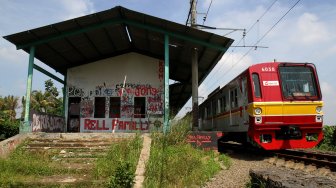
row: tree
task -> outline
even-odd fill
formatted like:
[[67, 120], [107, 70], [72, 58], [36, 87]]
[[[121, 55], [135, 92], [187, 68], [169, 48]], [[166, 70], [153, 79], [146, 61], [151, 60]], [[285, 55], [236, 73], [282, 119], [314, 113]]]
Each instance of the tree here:
[[59, 94], [59, 92], [58, 92], [56, 87], [55, 87], [53, 82], [50, 78], [49, 80], [46, 80], [45, 83], [45, 91], [47, 92], [55, 98], [57, 98]]
[[7, 115], [7, 116], [11, 122], [12, 121], [15, 120], [16, 116], [16, 110], [19, 106], [18, 102], [19, 98], [17, 97], [12, 96], [14, 95], [10, 95], [3, 98], [1, 96], [0, 103], [0, 109], [3, 114]]
[[18, 107], [18, 97], [14, 97], [13, 95], [10, 95], [3, 98], [0, 95], [0, 140], [6, 139], [19, 133], [19, 129], [20, 121], [16, 119], [16, 110]]
[[48, 109], [53, 105], [53, 101], [49, 93], [43, 93], [42, 91], [38, 90], [33, 90], [31, 94], [31, 109], [33, 109], [38, 112], [48, 113]]
[[[45, 113], [53, 115], [57, 115], [62, 116], [63, 108], [63, 101], [62, 97], [58, 97], [59, 93], [52, 80], [50, 79], [45, 81], [45, 93], [40, 90], [36, 90], [32, 91], [31, 96], [31, 106], [30, 108], [38, 112]], [[25, 98], [23, 97], [22, 99], [22, 103], [25, 104]], [[24, 116], [24, 113], [21, 113], [22, 117]]]

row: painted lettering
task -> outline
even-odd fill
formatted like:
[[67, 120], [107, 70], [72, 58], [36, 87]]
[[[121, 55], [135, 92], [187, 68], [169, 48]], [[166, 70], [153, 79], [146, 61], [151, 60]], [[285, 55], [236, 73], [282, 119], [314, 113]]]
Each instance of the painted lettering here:
[[84, 129], [87, 130], [109, 130], [109, 128], [107, 127], [105, 127], [105, 120], [102, 120], [101, 125], [100, 127], [99, 123], [100, 125], [100, 121], [99, 120], [95, 120], [85, 119], [84, 122]]

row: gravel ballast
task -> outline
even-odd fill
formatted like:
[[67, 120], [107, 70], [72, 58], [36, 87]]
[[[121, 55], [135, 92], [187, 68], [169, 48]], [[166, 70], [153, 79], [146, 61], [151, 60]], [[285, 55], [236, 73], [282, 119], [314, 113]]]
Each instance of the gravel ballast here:
[[245, 188], [247, 183], [250, 181], [249, 173], [250, 169], [259, 170], [266, 170], [275, 168], [273, 164], [268, 163], [263, 157], [257, 156], [252, 154], [244, 153], [241, 154], [234, 153], [229, 155], [232, 159], [232, 164], [230, 168], [225, 170], [220, 171], [217, 175], [204, 185], [204, 188], [211, 188], [218, 187], [218, 188], [222, 187], [229, 188]]

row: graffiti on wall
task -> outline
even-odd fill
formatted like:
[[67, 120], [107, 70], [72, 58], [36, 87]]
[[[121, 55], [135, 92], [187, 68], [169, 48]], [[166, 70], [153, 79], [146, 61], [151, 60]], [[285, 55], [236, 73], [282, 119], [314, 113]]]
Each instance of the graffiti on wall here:
[[93, 101], [88, 97], [84, 97], [81, 99], [80, 106], [80, 116], [84, 118], [87, 117], [92, 117], [93, 115], [93, 110], [94, 106], [93, 105]]
[[120, 120], [121, 119], [117, 119], [103, 118], [105, 119], [97, 118], [81, 118], [81, 124], [80, 131], [83, 132], [110, 132], [114, 131], [115, 132], [128, 132], [140, 130], [143, 131], [149, 131], [151, 126], [150, 127], [150, 122], [147, 120], [134, 118], [128, 118]]
[[129, 118], [133, 117], [134, 111], [134, 97], [146, 97], [146, 102], [147, 114], [163, 114], [163, 91], [162, 86], [158, 87], [153, 87], [152, 85], [148, 84], [124, 83], [107, 85], [104, 81], [104, 83], [96, 86], [93, 90], [87, 91], [74, 87], [69, 87], [69, 97], [77, 96], [81, 96], [80, 111], [80, 117], [85, 118], [93, 117], [94, 109], [94, 97], [106, 97], [105, 110], [106, 117], [108, 117], [109, 111], [109, 97], [121, 97], [121, 118]]
[[[122, 131], [135, 130], [147, 130], [146, 124], [148, 128], [150, 119], [156, 118], [162, 119], [163, 112], [164, 91], [163, 87], [164, 73], [164, 61], [159, 59], [159, 63], [149, 65], [151, 66], [155, 66], [155, 69], [145, 69], [144, 74], [154, 74], [152, 75], [147, 75], [143, 79], [141, 75], [134, 75], [134, 70], [130, 71], [132, 75], [129, 80], [118, 78], [123, 76], [123, 74], [119, 74], [108, 73], [109, 75], [104, 74], [105, 70], [100, 72], [101, 67], [94, 72], [90, 70], [82, 70], [78, 72], [73, 72], [74, 75], [69, 76], [69, 82], [76, 86], [69, 85], [68, 92], [68, 97], [80, 97], [81, 101], [78, 108], [80, 113], [78, 121], [79, 121], [80, 132], [91, 131], [110, 131], [114, 129]], [[142, 120], [138, 121], [133, 119], [140, 119], [135, 114], [135, 102], [141, 109], [141, 113], [146, 113], [146, 116], [142, 116]], [[105, 110], [102, 103], [103, 100], [99, 99], [99, 104], [95, 104], [96, 98], [94, 97], [105, 97]], [[70, 126], [76, 127], [79, 123], [74, 121], [74, 122], [68, 121]], [[103, 117], [103, 109], [105, 112], [105, 118], [94, 118], [94, 116], [99, 117]], [[136, 97], [144, 97], [138, 100]], [[111, 99], [111, 97], [120, 97], [116, 98]], [[110, 117], [117, 117], [119, 118], [108, 118]], [[82, 81], [83, 79], [88, 81]], [[111, 79], [106, 79], [106, 77]], [[117, 116], [113, 115], [118, 114]]]
[[161, 83], [163, 81], [164, 73], [164, 63], [161, 59], [159, 62], [159, 65], [158, 76]]
[[124, 93], [121, 98], [121, 118], [129, 118], [133, 117], [134, 112], [133, 97], [130, 96], [132, 95], [129, 95], [125, 93]]
[[79, 88], [75, 86], [71, 86], [69, 87], [68, 88], [68, 93], [69, 97], [81, 97], [85, 96], [85, 93], [83, 89], [81, 88]]
[[39, 114], [34, 112], [32, 115], [32, 122], [31, 126], [32, 128], [32, 132], [64, 132], [65, 130], [65, 121], [64, 117], [56, 116], [45, 114]]
[[163, 114], [163, 97], [164, 95], [162, 91], [164, 90], [161, 87], [159, 90], [158, 88], [156, 95], [153, 95], [147, 96], [147, 113], [150, 114]]
[[70, 118], [69, 123], [68, 130], [66, 131], [71, 132], [79, 132], [80, 126], [80, 122], [78, 118]]

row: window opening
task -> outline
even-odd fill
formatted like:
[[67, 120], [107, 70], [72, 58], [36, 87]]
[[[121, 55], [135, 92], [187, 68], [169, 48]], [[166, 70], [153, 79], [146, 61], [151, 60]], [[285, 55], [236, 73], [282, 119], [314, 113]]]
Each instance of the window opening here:
[[217, 107], [216, 100], [214, 100], [212, 101], [213, 115], [216, 115], [217, 111]]
[[212, 106], [210, 104], [207, 108], [207, 117], [211, 117], [212, 115], [211, 111], [212, 111], [210, 107]]
[[68, 102], [68, 117], [67, 132], [79, 132], [80, 130], [80, 107], [81, 97], [69, 97]]
[[234, 106], [237, 107], [238, 107], [238, 91], [237, 87], [234, 91]]
[[253, 85], [254, 95], [255, 97], [260, 98], [261, 96], [261, 91], [260, 84], [259, 75], [257, 73], [253, 73], [252, 76]]
[[134, 97], [134, 118], [145, 118], [146, 116], [146, 98], [144, 97]]
[[95, 97], [95, 105], [94, 118], [105, 118], [105, 104], [106, 98], [104, 97]]
[[290, 67], [279, 67], [280, 76], [282, 84], [282, 92], [285, 98], [293, 98], [300, 97], [309, 98], [313, 97], [316, 98], [317, 96], [317, 89], [315, 80], [315, 76], [311, 67], [301, 66], [292, 66]]
[[221, 112], [225, 112], [226, 110], [226, 96], [224, 95], [221, 99]]
[[120, 118], [120, 110], [121, 102], [120, 97], [111, 97], [110, 100], [110, 104], [109, 117], [112, 118]]

